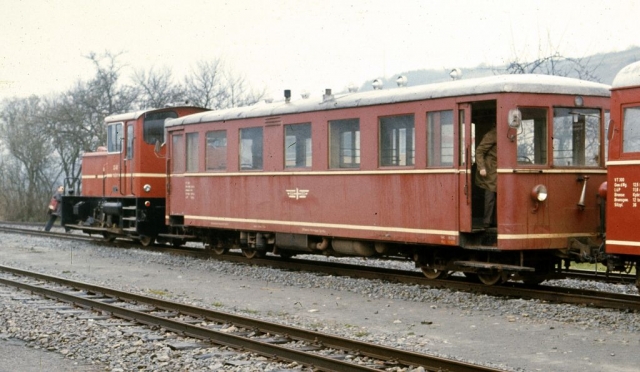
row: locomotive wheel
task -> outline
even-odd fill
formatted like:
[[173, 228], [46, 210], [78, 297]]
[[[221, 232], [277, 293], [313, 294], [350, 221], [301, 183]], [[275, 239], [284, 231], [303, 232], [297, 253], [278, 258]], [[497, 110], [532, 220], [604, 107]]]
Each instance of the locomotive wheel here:
[[491, 271], [493, 272], [478, 273], [478, 279], [484, 284], [490, 286], [497, 284], [502, 281], [502, 274], [501, 272], [497, 272]]
[[245, 257], [250, 259], [257, 258], [261, 258], [265, 256], [265, 254], [263, 251], [259, 251], [254, 249], [242, 249], [242, 252]]
[[446, 278], [449, 274], [449, 272], [445, 270], [440, 270], [428, 267], [421, 267], [421, 269], [425, 277], [431, 280]]
[[141, 236], [140, 235], [139, 240], [142, 246], [147, 247], [151, 245], [154, 241], [155, 239], [151, 238], [153, 237], [145, 236]]

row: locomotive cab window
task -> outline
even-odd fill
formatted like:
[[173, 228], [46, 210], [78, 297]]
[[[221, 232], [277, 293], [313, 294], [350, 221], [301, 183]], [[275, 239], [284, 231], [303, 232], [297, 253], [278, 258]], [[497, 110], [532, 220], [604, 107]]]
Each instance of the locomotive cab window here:
[[118, 123], [110, 124], [107, 129], [107, 144], [108, 152], [114, 153], [115, 152], [121, 152], [122, 148], [123, 134], [123, 122]]
[[263, 170], [263, 127], [256, 127], [254, 128], [246, 128], [240, 129], [240, 168], [243, 170]]
[[553, 139], [553, 162], [555, 166], [567, 167], [586, 166], [599, 166], [601, 162], [600, 159], [600, 125], [601, 121], [600, 110], [596, 109], [568, 108], [554, 108]]
[[640, 105], [635, 107], [627, 107], [623, 109], [623, 152], [627, 153], [632, 152], [640, 152]]
[[429, 167], [453, 166], [454, 148], [454, 135], [453, 110], [446, 110], [444, 111], [431, 112], [427, 114], [428, 127], [427, 131], [428, 147], [428, 156], [427, 163]]
[[227, 166], [227, 137], [226, 130], [222, 130], [218, 131], [210, 131], [206, 133], [206, 158], [205, 162], [206, 170], [226, 170]]
[[127, 142], [126, 149], [126, 159], [130, 159], [129, 160], [133, 158], [133, 151], [134, 129], [134, 125], [132, 124], [128, 124], [127, 127], [127, 135], [126, 144]]
[[360, 138], [359, 119], [343, 119], [329, 122], [329, 152], [330, 168], [360, 168]]
[[285, 125], [285, 168], [310, 168], [312, 164], [312, 152], [311, 129], [311, 123], [305, 123], [303, 124], [299, 124]]
[[409, 166], [414, 165], [415, 145], [415, 138], [414, 115], [402, 115], [404, 116], [384, 117], [379, 119], [379, 123], [380, 143], [379, 147], [380, 151], [379, 157], [380, 166]]
[[143, 137], [145, 142], [149, 144], [154, 144], [158, 142], [162, 144], [165, 140], [164, 139], [165, 132], [164, 131], [164, 125], [165, 119], [172, 118], [178, 118], [178, 113], [171, 111], [166, 111], [164, 112], [159, 112], [149, 113], [145, 115], [143, 126]]
[[542, 165], [547, 164], [547, 109], [541, 108], [518, 108], [521, 115], [521, 122], [517, 137], [517, 163], [520, 165]]

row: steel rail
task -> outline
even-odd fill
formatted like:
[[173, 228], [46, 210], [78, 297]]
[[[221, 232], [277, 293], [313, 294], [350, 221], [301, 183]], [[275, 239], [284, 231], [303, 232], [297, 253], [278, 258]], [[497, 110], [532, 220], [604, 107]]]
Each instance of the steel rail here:
[[[136, 249], [159, 251], [182, 255], [190, 255], [223, 261], [290, 270], [322, 273], [330, 275], [390, 281], [391, 282], [422, 285], [430, 287], [447, 289], [499, 296], [535, 299], [557, 303], [566, 303], [621, 310], [640, 311], [640, 295], [619, 294], [588, 290], [584, 290], [544, 285], [532, 286], [516, 282], [509, 282], [503, 285], [487, 286], [483, 284], [473, 282], [461, 277], [453, 277], [435, 280], [425, 278], [420, 272], [337, 263], [298, 259], [290, 259], [286, 260], [270, 257], [248, 259], [240, 254], [234, 254], [216, 255], [211, 251], [200, 248], [181, 249], [168, 247], [144, 247], [137, 245], [133, 245]], [[56, 237], [67, 238], [69, 234], [55, 234]], [[122, 247], [131, 247], [122, 243], [110, 243]], [[37, 235], [47, 234], [41, 231]], [[34, 230], [24, 230], [29, 233]]]
[[[169, 311], [177, 311], [182, 314], [218, 322], [230, 323], [240, 327], [283, 336], [288, 339], [299, 340], [316, 345], [349, 351], [354, 354], [408, 366], [421, 366], [430, 371], [481, 372], [494, 372], [503, 370], [468, 363], [371, 344], [289, 326], [270, 323], [254, 319], [130, 293], [90, 284], [5, 266], [0, 266], [0, 271], [56, 283], [91, 293], [99, 293], [110, 298], [153, 306], [154, 308]], [[327, 371], [380, 371], [380, 369], [352, 363], [320, 355], [272, 344], [266, 342], [230, 334], [114, 305], [105, 302], [11, 280], [0, 277], [0, 283], [16, 287], [49, 297], [76, 304], [82, 307], [96, 309], [110, 313], [118, 317], [149, 325], [158, 325], [168, 330], [201, 339], [211, 340], [215, 343], [253, 352], [266, 356], [293, 361]]]

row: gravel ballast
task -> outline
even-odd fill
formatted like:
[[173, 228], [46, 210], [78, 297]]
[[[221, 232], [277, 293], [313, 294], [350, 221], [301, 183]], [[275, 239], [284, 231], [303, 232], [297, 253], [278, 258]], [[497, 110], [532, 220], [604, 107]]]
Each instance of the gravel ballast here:
[[[277, 322], [423, 353], [449, 357], [513, 371], [636, 371], [640, 359], [640, 315], [635, 313], [525, 300], [500, 298], [419, 286], [279, 270], [177, 256], [139, 250], [102, 247], [93, 244], [6, 234], [1, 234], [0, 264], [7, 265], [185, 303]], [[76, 371], [177, 370], [222, 370], [226, 371], [303, 370], [301, 365], [276, 363], [258, 356], [217, 347], [204, 347], [187, 350], [175, 350], [171, 344], [188, 341], [177, 335], [128, 331], [66, 317], [37, 305], [15, 300], [7, 288], [0, 288], [0, 346], [4, 350], [17, 347], [53, 351], [58, 359], [62, 355]], [[635, 293], [635, 287], [563, 281], [562, 285], [605, 287], [620, 292]], [[380, 262], [380, 265], [412, 267], [409, 263]], [[361, 259], [350, 259], [350, 263], [363, 263]]]

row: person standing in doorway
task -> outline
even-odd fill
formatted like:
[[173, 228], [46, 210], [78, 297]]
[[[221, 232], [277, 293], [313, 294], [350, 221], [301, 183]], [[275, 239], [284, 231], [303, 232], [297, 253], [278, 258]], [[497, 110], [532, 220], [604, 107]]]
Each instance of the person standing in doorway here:
[[485, 190], [484, 214], [483, 219], [483, 225], [484, 229], [495, 226], [494, 208], [495, 209], [497, 190], [497, 138], [495, 124], [483, 137], [476, 149], [476, 157], [477, 171], [475, 180], [477, 186]]
[[[62, 196], [64, 192], [64, 186], [60, 185], [51, 199], [48, 209], [47, 213], [49, 214], [49, 218], [45, 226], [44, 231], [50, 231], [55, 222], [57, 218], [61, 216], [62, 200]], [[65, 231], [69, 232], [69, 229], [65, 228]]]

